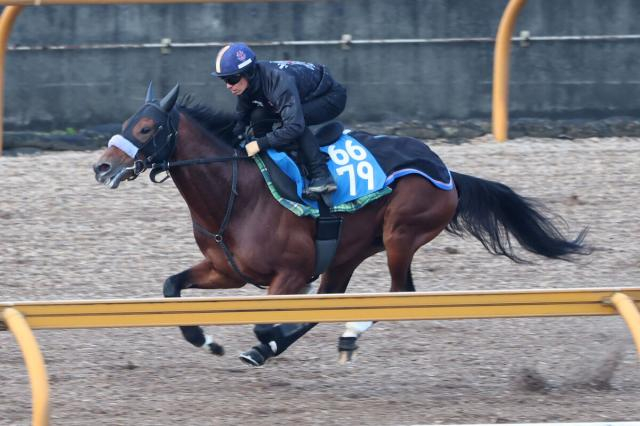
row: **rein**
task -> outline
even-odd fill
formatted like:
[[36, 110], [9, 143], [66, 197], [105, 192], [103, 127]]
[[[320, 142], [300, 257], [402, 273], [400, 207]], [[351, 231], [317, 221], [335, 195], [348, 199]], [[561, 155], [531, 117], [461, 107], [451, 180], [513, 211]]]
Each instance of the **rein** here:
[[[224, 233], [230, 221], [236, 197], [238, 196], [237, 188], [238, 174], [238, 161], [251, 159], [251, 157], [239, 155], [237, 150], [234, 147], [233, 156], [213, 157], [195, 159], [172, 161], [166, 160], [159, 163], [154, 163], [150, 161], [151, 156], [142, 160], [135, 160], [134, 167], [135, 178], [146, 169], [150, 170], [150, 180], [155, 183], [162, 183], [167, 180], [170, 176], [169, 172], [171, 168], [232, 161], [232, 178], [231, 189], [227, 203], [225, 214], [219, 230], [215, 233], [211, 232], [194, 220], [192, 220], [193, 228], [208, 237], [213, 239], [222, 249], [229, 264], [235, 273], [243, 280], [261, 289], [266, 289], [265, 285], [260, 283], [255, 282], [249, 277], [241, 272], [236, 262], [233, 254], [227, 245], [224, 240]], [[177, 130], [174, 129], [170, 120], [168, 120], [170, 133], [167, 137], [167, 141], [163, 147], [168, 144], [170, 145], [169, 155], [172, 154], [177, 143]], [[156, 176], [162, 172], [166, 172], [167, 176], [157, 181]]]

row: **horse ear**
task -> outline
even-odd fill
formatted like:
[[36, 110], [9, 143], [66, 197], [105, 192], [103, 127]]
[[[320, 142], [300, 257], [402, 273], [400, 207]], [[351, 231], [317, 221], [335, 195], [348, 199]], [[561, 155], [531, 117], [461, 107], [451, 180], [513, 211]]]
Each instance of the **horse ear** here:
[[177, 99], [179, 91], [179, 84], [176, 84], [172, 90], [160, 101], [160, 107], [163, 111], [168, 112], [172, 109]]
[[153, 101], [154, 97], [154, 95], [152, 81], [150, 81], [148, 86], [145, 98], [145, 103], [150, 103]]

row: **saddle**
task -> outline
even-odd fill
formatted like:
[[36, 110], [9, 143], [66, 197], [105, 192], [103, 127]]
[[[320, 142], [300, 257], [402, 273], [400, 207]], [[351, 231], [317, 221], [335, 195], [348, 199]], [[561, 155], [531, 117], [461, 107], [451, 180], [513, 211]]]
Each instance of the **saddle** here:
[[442, 160], [421, 141], [408, 137], [384, 135], [373, 135], [366, 132], [345, 132], [341, 123], [333, 122], [319, 128], [315, 134], [321, 148], [332, 159], [327, 165], [338, 185], [337, 191], [331, 193], [330, 203], [323, 199], [316, 202], [302, 197], [302, 167], [294, 160], [295, 152], [270, 149], [254, 157], [272, 194], [280, 204], [299, 216], [316, 216], [316, 274], [321, 273], [330, 262], [337, 246], [342, 219], [334, 214], [338, 212], [352, 212], [390, 193], [395, 181], [409, 174], [420, 175], [442, 190], [451, 190], [455, 187], [450, 172]]
[[[316, 233], [315, 238], [316, 254], [314, 272], [311, 282], [315, 279], [326, 270], [335, 255], [341, 232], [342, 218], [338, 217], [331, 213], [325, 201], [318, 201], [320, 215], [316, 219]], [[261, 157], [271, 177], [271, 181], [281, 196], [291, 201], [302, 204], [303, 202], [298, 195], [296, 184], [291, 178], [282, 171], [268, 154]], [[323, 126], [314, 133], [320, 147], [329, 145], [341, 137], [345, 127], [339, 122], [332, 122]], [[284, 149], [297, 165], [300, 170], [304, 170], [304, 166], [297, 154], [295, 145]]]
[[[286, 174], [276, 164], [269, 155], [263, 155], [262, 159], [266, 166], [271, 177], [273, 185], [283, 198], [299, 203], [303, 203], [303, 200], [298, 196], [296, 188], [296, 183]], [[321, 148], [331, 144], [337, 140], [343, 135], [344, 127], [340, 122], [330, 122], [317, 129], [314, 134]], [[279, 150], [287, 153], [296, 164], [303, 174], [306, 174], [306, 169], [298, 154], [296, 144], [291, 144]]]

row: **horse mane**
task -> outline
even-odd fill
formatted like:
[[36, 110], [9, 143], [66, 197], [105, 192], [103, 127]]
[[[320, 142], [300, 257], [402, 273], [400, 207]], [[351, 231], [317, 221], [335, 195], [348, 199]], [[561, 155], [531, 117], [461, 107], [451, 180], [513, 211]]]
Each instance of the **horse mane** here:
[[227, 143], [231, 143], [232, 137], [232, 131], [236, 123], [236, 115], [232, 113], [215, 110], [201, 103], [193, 103], [192, 95], [187, 95], [180, 100], [177, 106], [178, 110], [184, 113], [194, 120], [206, 130], [221, 138]]

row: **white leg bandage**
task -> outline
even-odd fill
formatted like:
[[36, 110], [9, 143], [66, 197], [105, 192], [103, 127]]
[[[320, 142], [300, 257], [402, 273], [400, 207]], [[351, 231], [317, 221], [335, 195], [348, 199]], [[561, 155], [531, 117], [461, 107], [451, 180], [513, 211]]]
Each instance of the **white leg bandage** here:
[[342, 337], [358, 337], [367, 330], [373, 325], [373, 321], [361, 321], [359, 322], [349, 322], [345, 324], [346, 327]]
[[213, 339], [211, 335], [205, 335], [205, 341], [203, 345], [200, 347], [202, 348], [208, 352], [210, 351], [209, 346], [212, 342], [213, 344]]

